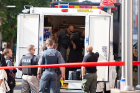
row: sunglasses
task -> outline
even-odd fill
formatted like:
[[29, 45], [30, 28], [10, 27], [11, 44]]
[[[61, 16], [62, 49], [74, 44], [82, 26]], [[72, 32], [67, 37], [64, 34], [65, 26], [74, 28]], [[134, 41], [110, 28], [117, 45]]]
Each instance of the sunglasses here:
[[72, 31], [69, 29], [71, 33], [74, 32]]

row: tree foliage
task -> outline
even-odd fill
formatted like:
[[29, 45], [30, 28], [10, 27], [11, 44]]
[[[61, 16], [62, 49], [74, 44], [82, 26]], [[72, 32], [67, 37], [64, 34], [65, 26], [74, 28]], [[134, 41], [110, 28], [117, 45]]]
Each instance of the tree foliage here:
[[[24, 5], [31, 5], [35, 7], [48, 7], [50, 6], [50, 2], [53, 0], [0, 0], [0, 14], [2, 26], [1, 24], [0, 28], [0, 32], [2, 32], [2, 41], [6, 42], [8, 43], [9, 41], [9, 44], [8, 44], [11, 49], [12, 49], [13, 44], [10, 43], [15, 43], [16, 43], [17, 39], [16, 41], [17, 37], [17, 15], [22, 12], [23, 8], [24, 10]], [[17, 7], [13, 8], [6, 8], [8, 7], [5, 7], [9, 5], [14, 5]], [[64, 1], [76, 1], [74, 0], [61, 0]]]
[[[1, 24], [0, 28], [0, 32], [2, 32], [2, 41], [6, 42], [8, 43], [8, 47], [11, 48], [12, 48], [13, 44], [11, 43], [16, 43], [17, 39], [16, 41], [17, 37], [17, 15], [22, 12], [23, 8], [24, 10], [24, 5], [31, 5], [35, 7], [38, 6], [38, 7], [40, 6], [44, 7], [49, 6], [49, 5], [51, 1], [52, 0], [2, 0], [0, 3], [0, 14], [2, 26]], [[17, 7], [13, 8], [11, 8], [5, 7], [9, 5], [14, 5]]]

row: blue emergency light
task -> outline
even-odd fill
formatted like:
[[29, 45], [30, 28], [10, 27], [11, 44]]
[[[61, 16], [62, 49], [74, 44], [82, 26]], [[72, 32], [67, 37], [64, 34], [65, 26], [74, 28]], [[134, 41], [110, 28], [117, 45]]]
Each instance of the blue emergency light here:
[[63, 6], [60, 7], [64, 8], [68, 8], [68, 6], [61, 5]]
[[102, 8], [105, 10], [107, 10], [107, 8]]

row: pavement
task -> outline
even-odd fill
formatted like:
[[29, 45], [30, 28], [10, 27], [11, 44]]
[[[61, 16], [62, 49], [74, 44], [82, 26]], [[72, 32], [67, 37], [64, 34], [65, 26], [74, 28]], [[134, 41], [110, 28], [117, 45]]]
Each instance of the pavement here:
[[[14, 88], [14, 93], [21, 93], [21, 84], [22, 84], [22, 79], [16, 79], [16, 87]], [[73, 90], [73, 89], [60, 89], [60, 93], [83, 93], [83, 91], [82, 90]], [[98, 93], [102, 93], [102, 92], [98, 92]], [[107, 93], [110, 93], [110, 92], [107, 92]], [[96, 92], [97, 93], [97, 92]], [[105, 93], [106, 93], [106, 92]]]
[[[16, 79], [16, 87], [14, 89], [14, 93], [21, 93], [21, 89], [22, 79]], [[60, 93], [83, 93], [82, 90], [74, 90], [64, 89], [60, 89]]]

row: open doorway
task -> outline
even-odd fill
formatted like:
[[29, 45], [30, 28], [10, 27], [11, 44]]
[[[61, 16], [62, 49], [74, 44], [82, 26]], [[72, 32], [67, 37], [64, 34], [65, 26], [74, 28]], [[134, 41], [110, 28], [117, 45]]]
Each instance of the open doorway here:
[[[81, 35], [78, 33], [86, 33], [84, 32], [85, 28], [85, 16], [57, 16], [45, 15], [44, 18], [44, 43], [47, 38], [52, 38], [54, 41], [54, 33], [55, 33], [61, 30], [62, 29], [67, 29], [71, 24], [74, 28], [74, 29], [73, 33], [70, 34], [70, 38], [74, 37], [76, 34]], [[73, 48], [72, 44], [70, 44], [70, 45], [67, 49], [66, 62], [66, 63], [81, 62], [82, 62], [84, 54], [84, 38], [83, 41], [83, 45], [82, 52], [80, 53], [77, 52], [77, 55], [74, 49]], [[76, 68], [78, 67], [72, 67], [70, 68], [66, 68], [66, 80], [71, 78], [69, 77], [68, 73], [69, 75], [69, 71], [70, 72], [78, 70], [79, 72], [80, 68], [81, 67]], [[78, 59], [79, 59], [78, 56], [81, 56], [82, 55], [80, 62]], [[76, 50], [80, 51], [78, 50], [79, 48], [78, 46]], [[71, 55], [76, 55], [72, 57], [71, 56]], [[77, 38], [81, 39], [80, 37]], [[77, 41], [76, 44], [78, 43]]]

